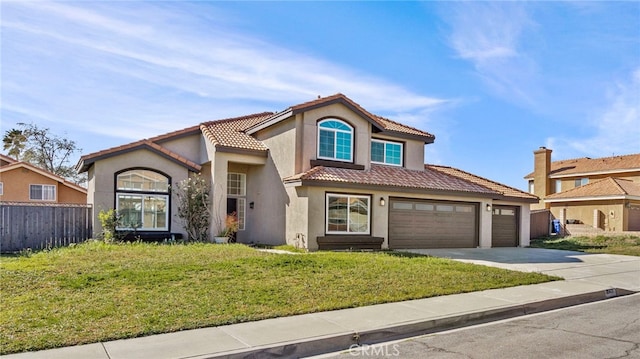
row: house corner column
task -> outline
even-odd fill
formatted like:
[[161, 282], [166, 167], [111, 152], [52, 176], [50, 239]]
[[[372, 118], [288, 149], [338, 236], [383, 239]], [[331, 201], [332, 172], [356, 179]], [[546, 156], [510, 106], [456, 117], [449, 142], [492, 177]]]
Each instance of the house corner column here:
[[479, 248], [492, 248], [492, 224], [493, 202], [480, 202], [479, 215], [480, 226], [479, 233]]

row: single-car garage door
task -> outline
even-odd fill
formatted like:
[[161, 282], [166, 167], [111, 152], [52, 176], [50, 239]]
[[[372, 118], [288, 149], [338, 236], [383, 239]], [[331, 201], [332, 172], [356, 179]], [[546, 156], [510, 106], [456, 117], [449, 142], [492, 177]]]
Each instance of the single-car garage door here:
[[492, 226], [492, 247], [514, 247], [518, 246], [518, 228], [519, 216], [518, 207], [514, 206], [505, 206], [493, 205]]
[[432, 201], [426, 200], [398, 199], [391, 199], [389, 211], [389, 247], [393, 249], [412, 248], [472, 248], [478, 246], [478, 224], [477, 215], [478, 207], [477, 203]]
[[635, 205], [631, 205], [629, 209], [628, 220], [628, 231], [640, 231], [640, 206]]

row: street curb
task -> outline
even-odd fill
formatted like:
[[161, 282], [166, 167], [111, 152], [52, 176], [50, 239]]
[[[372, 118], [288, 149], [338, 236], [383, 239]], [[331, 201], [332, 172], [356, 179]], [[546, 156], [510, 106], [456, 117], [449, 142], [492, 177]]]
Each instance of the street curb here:
[[192, 359], [203, 359], [226, 358], [232, 359], [241, 358], [249, 359], [260, 358], [300, 357], [317, 355], [344, 350], [357, 346], [367, 344], [374, 344], [387, 341], [396, 340], [479, 324], [558, 309], [618, 297], [635, 293], [618, 287], [594, 292], [498, 308], [466, 313], [447, 317], [403, 323], [398, 325], [359, 332], [351, 331], [295, 341], [277, 343], [224, 352], [188, 357]]

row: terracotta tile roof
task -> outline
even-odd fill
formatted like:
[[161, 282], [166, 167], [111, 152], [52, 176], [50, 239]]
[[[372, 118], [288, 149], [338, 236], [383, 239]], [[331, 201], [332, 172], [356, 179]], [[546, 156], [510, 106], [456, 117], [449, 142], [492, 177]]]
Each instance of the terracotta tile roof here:
[[19, 168], [25, 168], [31, 171], [38, 173], [43, 176], [47, 177], [62, 184], [63, 185], [87, 195], [87, 189], [66, 179], [55, 174], [26, 162], [13, 160], [14, 162], [5, 166], [0, 167], [0, 173], [10, 171]]
[[379, 165], [372, 165], [369, 170], [359, 170], [318, 166], [305, 172], [284, 179], [285, 183], [301, 181], [310, 182], [369, 185], [374, 186], [385, 186], [403, 188], [460, 192], [475, 193], [494, 196], [497, 192], [484, 186], [435, 170], [426, 167], [424, 171], [411, 170], [398, 167]]
[[[170, 159], [195, 171], [200, 171], [201, 167], [200, 165], [189, 160], [180, 155], [173, 152], [164, 147], [161, 146], [149, 139], [144, 139], [142, 140], [119, 146], [85, 155], [81, 157], [75, 168], [80, 172], [87, 171], [91, 164], [100, 159], [123, 153], [129, 152], [138, 149], [145, 148], [159, 153]], [[166, 139], [166, 135], [155, 137], [165, 139]], [[183, 130], [174, 132], [175, 133], [182, 133]]]
[[483, 186], [500, 193], [507, 197], [535, 200], [537, 203], [538, 197], [534, 195], [512, 187], [507, 186], [480, 176], [475, 175], [462, 170], [447, 166], [431, 165], [426, 164], [424, 168], [430, 169], [448, 174]]
[[[626, 170], [633, 171], [640, 171], [640, 154], [635, 154], [598, 158], [593, 159], [588, 157], [556, 161], [552, 161], [551, 166], [550, 177], [555, 177], [569, 175], [592, 174], [603, 173], [601, 174], [612, 173], [618, 173]], [[524, 177], [526, 179], [532, 179], [534, 174], [533, 172]]]
[[205, 137], [214, 145], [219, 146], [248, 150], [261, 151], [267, 151], [268, 149], [262, 142], [244, 132], [247, 129], [263, 121], [274, 114], [270, 112], [266, 112], [235, 118], [213, 121], [202, 124], [200, 128]]
[[625, 179], [610, 177], [608, 177], [603, 179], [588, 183], [588, 184], [565, 191], [549, 195], [544, 199], [546, 200], [555, 201], [573, 199], [601, 197], [618, 197], [623, 198], [629, 196], [640, 197], [640, 183]]
[[[343, 94], [339, 93], [334, 95], [323, 97], [292, 106], [286, 110], [279, 113], [275, 114], [270, 118], [265, 119], [264, 123], [274, 122], [275, 124], [280, 119], [288, 118], [281, 115], [289, 113], [293, 115], [316, 108], [329, 105], [335, 103], [341, 103], [371, 122], [375, 127], [384, 132], [388, 131], [394, 133], [416, 136], [422, 138], [425, 142], [430, 143], [434, 141], [435, 136], [427, 132], [408, 126], [399, 123], [391, 120], [371, 113], [355, 102]], [[260, 122], [255, 127], [262, 125]], [[253, 132], [249, 129], [249, 133]]]

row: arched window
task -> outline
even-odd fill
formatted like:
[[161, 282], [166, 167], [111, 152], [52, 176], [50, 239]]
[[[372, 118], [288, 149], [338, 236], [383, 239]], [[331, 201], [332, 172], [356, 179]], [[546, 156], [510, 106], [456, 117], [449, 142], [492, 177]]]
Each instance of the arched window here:
[[336, 119], [326, 119], [318, 123], [318, 158], [348, 162], [352, 162], [353, 156], [353, 128], [344, 122]]
[[169, 185], [169, 178], [161, 173], [155, 171], [143, 169], [130, 169], [116, 175], [116, 211], [121, 217], [121, 227], [116, 229], [121, 230], [160, 231], [169, 231], [169, 210], [170, 206]]

